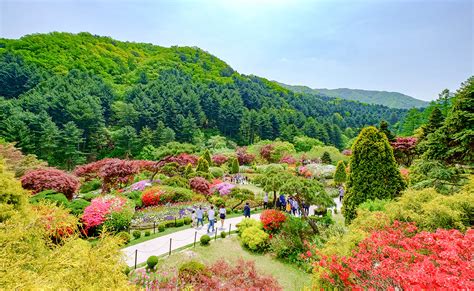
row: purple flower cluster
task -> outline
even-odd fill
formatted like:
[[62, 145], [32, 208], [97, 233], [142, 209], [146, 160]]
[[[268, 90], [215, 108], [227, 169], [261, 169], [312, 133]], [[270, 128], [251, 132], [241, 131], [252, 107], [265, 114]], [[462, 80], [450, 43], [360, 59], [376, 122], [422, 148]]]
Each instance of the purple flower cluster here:
[[130, 191], [142, 191], [147, 187], [152, 186], [153, 183], [159, 183], [162, 181], [158, 180], [152, 180], [154, 181], [148, 180], [143, 180], [138, 182], [137, 182], [131, 185], [130, 187]]
[[218, 191], [221, 196], [223, 196], [228, 195], [231, 191], [231, 190], [237, 185], [226, 182], [222, 182], [224, 183], [215, 184], [217, 185], [213, 186], [211, 191], [213, 192]]

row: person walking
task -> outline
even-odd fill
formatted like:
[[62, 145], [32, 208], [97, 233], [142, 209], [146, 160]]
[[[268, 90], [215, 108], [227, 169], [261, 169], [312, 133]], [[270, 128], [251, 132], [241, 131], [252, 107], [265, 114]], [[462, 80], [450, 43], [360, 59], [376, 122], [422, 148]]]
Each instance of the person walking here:
[[288, 203], [286, 205], [286, 209], [285, 209], [288, 214], [291, 214], [292, 206], [291, 201], [292, 200], [288, 199]]
[[222, 204], [219, 210], [219, 216], [221, 220], [221, 229], [224, 229], [224, 223], [226, 216], [226, 210], [224, 206]]
[[286, 200], [284, 194], [281, 194], [279, 198], [280, 204], [280, 210], [284, 210], [286, 205]]
[[344, 195], [344, 187], [341, 185], [339, 188], [339, 198], [340, 202], [342, 202]]
[[200, 205], [196, 212], [197, 224], [197, 226], [198, 228], [200, 223], [202, 227], [203, 225], [204, 227], [203, 220], [203, 211], [201, 206]]
[[296, 199], [293, 199], [292, 204], [293, 215], [300, 215], [298, 202], [297, 201]]
[[244, 217], [246, 218], [250, 218], [251, 212], [250, 205], [249, 207], [249, 202], [246, 202], [246, 205], [244, 207]]
[[192, 225], [191, 223], [191, 228], [197, 227], [196, 226], [196, 212], [197, 211], [193, 210], [191, 215]]
[[215, 213], [214, 208], [212, 205], [208, 211], [208, 215], [209, 223], [207, 231], [209, 234], [211, 227], [213, 233], [215, 231], [214, 227], [215, 219]]
[[268, 196], [268, 192], [265, 192], [264, 198], [263, 199], [264, 209], [268, 209], [268, 198], [269, 200]]

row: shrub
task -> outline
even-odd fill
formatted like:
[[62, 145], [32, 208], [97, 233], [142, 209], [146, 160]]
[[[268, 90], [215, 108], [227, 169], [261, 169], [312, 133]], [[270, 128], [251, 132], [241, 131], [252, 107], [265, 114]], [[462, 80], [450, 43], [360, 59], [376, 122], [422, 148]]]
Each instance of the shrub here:
[[163, 204], [170, 202], [170, 203], [183, 202], [191, 201], [194, 195], [195, 195], [193, 191], [189, 189], [177, 187], [163, 186], [159, 187], [163, 191], [160, 197], [160, 203]]
[[30, 171], [25, 174], [21, 179], [21, 181], [23, 188], [30, 190], [35, 194], [45, 190], [55, 190], [56, 192], [63, 193], [68, 199], [72, 199], [74, 194], [79, 187], [79, 180], [74, 176], [67, 173], [63, 171], [52, 168], [48, 168], [44, 169], [39, 169]]
[[230, 194], [232, 189], [236, 187], [236, 186], [237, 185], [226, 182], [224, 182], [215, 185], [211, 187], [211, 192], [216, 193], [216, 191], [219, 195], [224, 196]]
[[239, 173], [239, 164], [238, 160], [234, 158], [234, 159], [231, 160], [230, 168], [229, 171], [231, 174], [235, 174]]
[[311, 150], [313, 146], [324, 146], [324, 143], [317, 139], [312, 138], [305, 136], [298, 136], [294, 138], [293, 143], [295, 148], [297, 152], [306, 152]]
[[184, 219], [177, 219], [175, 225], [176, 227], [180, 227], [184, 225]]
[[359, 205], [358, 210], [361, 209], [366, 210], [371, 212], [376, 211], [385, 211], [386, 204], [390, 202], [389, 200], [384, 200], [376, 199], [374, 200], [368, 200], [363, 203]]
[[176, 226], [175, 221], [176, 220], [170, 220], [165, 222], [165, 227], [167, 228], [174, 227]]
[[83, 199], [74, 199], [69, 203], [68, 207], [71, 211], [71, 213], [77, 216], [79, 216], [84, 212], [85, 208], [91, 204], [91, 203]]
[[124, 231], [120, 232], [116, 235], [123, 243], [124, 244], [128, 244], [130, 242], [131, 238], [130, 234], [127, 232]]
[[248, 153], [246, 147], [240, 147], [236, 149], [236, 154], [239, 166], [240, 165], [246, 165], [250, 164], [254, 161], [255, 157], [255, 155]]
[[244, 230], [248, 228], [253, 227], [262, 228], [262, 224], [261, 222], [251, 218], [245, 218], [235, 226], [237, 227], [239, 236], [241, 236]]
[[166, 225], [162, 223], [158, 224], [158, 231], [160, 232], [164, 232], [166, 228]]
[[203, 158], [199, 158], [196, 170], [196, 172], [200, 172], [209, 173], [209, 163]]
[[147, 259], [146, 264], [147, 262], [147, 268], [151, 270], [154, 270], [156, 265], [158, 264], [158, 257], [156, 256], [151, 256]]
[[197, 192], [202, 194], [207, 195], [210, 193], [210, 183], [205, 179], [201, 177], [195, 177], [190, 180], [189, 183], [191, 187], [191, 189]]
[[91, 201], [95, 198], [97, 198], [99, 195], [99, 193], [87, 193], [83, 195], [83, 199], [90, 202]]
[[218, 196], [212, 196], [209, 198], [209, 202], [213, 205], [217, 206], [224, 205], [225, 207], [225, 201], [222, 197]]
[[147, 237], [151, 235], [150, 231], [146, 230], [144, 233], [144, 236]]
[[45, 200], [54, 202], [54, 204], [58, 206], [62, 205], [67, 207], [69, 204], [69, 202], [65, 195], [61, 193], [57, 193], [56, 191], [52, 190], [47, 190], [40, 192], [30, 198], [30, 203], [34, 204], [38, 204], [40, 201]]
[[209, 244], [211, 240], [210, 236], [208, 235], [204, 235], [200, 237], [200, 244], [204, 246], [210, 245]]
[[224, 170], [222, 168], [218, 167], [213, 167], [209, 168], [209, 170], [211, 174], [214, 178], [222, 178], [224, 175]]
[[131, 220], [130, 212], [133, 216], [133, 209], [130, 209], [130, 206], [125, 198], [109, 195], [98, 197], [92, 200], [91, 204], [84, 209], [84, 213], [82, 216], [82, 221], [85, 227], [86, 232], [90, 229], [95, 228], [101, 225], [110, 218], [110, 215], [117, 212], [125, 211], [128, 213], [122, 217], [116, 217], [119, 218], [130, 217]]
[[225, 238], [227, 235], [228, 234], [224, 231], [223, 230], [220, 234], [221, 238]]
[[210, 173], [202, 172], [197, 172], [197, 171], [192, 173], [186, 176], [188, 177], [186, 178], [191, 179], [197, 177], [201, 177], [206, 179], [206, 180], [210, 181], [214, 178]]
[[332, 162], [332, 160], [329, 153], [325, 151], [322, 156], [321, 159], [322, 163], [327, 164], [331, 164]]
[[311, 231], [308, 223], [297, 217], [289, 216], [288, 218], [282, 225], [280, 233], [274, 236], [270, 241], [270, 245], [271, 249], [275, 254], [277, 258], [284, 259], [293, 262], [299, 260], [298, 256], [304, 251], [304, 240], [309, 238], [311, 234]]
[[144, 206], [152, 206], [160, 204], [161, 195], [164, 193], [161, 189], [156, 187], [152, 187], [144, 191], [141, 198], [142, 202]]
[[224, 164], [228, 161], [228, 157], [227, 157], [223, 155], [215, 155], [212, 157], [212, 161], [214, 165], [219, 166], [223, 165]]
[[100, 188], [102, 184], [100, 179], [92, 179], [92, 180], [84, 182], [81, 186], [79, 192], [82, 193], [87, 193], [96, 190], [100, 189]]
[[191, 282], [193, 277], [199, 276], [202, 275], [210, 275], [207, 270], [207, 267], [203, 264], [199, 262], [195, 261], [189, 261], [184, 263], [179, 267], [178, 272], [178, 278], [186, 282]]
[[346, 182], [346, 178], [347, 176], [346, 171], [346, 167], [344, 161], [339, 161], [337, 164], [336, 170], [334, 174], [334, 182], [336, 185], [340, 185]]
[[132, 232], [133, 237], [135, 238], [133, 239], [139, 239], [141, 236], [141, 231], [137, 230], [136, 230]]
[[162, 184], [163, 185], [174, 187], [186, 188], [189, 189], [189, 184], [187, 179], [179, 176], [174, 176], [170, 178], [163, 181]]
[[183, 220], [185, 225], [190, 225], [192, 223], [192, 219], [190, 217], [187, 217], [183, 218]]
[[45, 229], [47, 236], [53, 240], [53, 242], [59, 242], [73, 235], [77, 230], [78, 221], [76, 217], [72, 215], [64, 208], [53, 205], [44, 204], [40, 204], [33, 207], [34, 212], [38, 214], [39, 218], [40, 225]]
[[250, 250], [255, 251], [262, 251], [266, 248], [268, 239], [269, 239], [269, 235], [261, 229], [257, 227], [253, 226], [253, 227], [246, 228], [242, 233], [241, 237], [243, 245], [249, 248]]
[[260, 218], [261, 221], [264, 229], [270, 232], [274, 232], [278, 231], [281, 226], [286, 219], [286, 215], [282, 212], [278, 210], [270, 209], [271, 210], [266, 210], [261, 213]]
[[107, 218], [103, 225], [108, 231], [118, 232], [124, 230], [128, 228], [132, 219], [134, 213], [134, 209], [132, 208], [130, 203], [127, 203], [125, 207], [124, 207], [119, 211], [114, 211], [107, 215]]

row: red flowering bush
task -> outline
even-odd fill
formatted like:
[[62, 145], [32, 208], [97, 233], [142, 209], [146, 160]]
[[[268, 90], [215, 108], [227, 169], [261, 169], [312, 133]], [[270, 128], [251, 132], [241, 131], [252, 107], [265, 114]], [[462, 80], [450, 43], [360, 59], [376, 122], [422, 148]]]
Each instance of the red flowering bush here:
[[351, 156], [352, 154], [352, 150], [350, 149], [344, 149], [342, 152], [343, 155], [347, 156]]
[[221, 155], [215, 155], [212, 157], [212, 161], [214, 165], [219, 166], [220, 166], [227, 162], [229, 158], [227, 156]]
[[287, 155], [285, 156], [280, 159], [280, 163], [285, 163], [291, 165], [297, 164], [296, 163], [296, 159], [293, 157], [289, 155]]
[[186, 153], [181, 153], [181, 154], [174, 156], [168, 156], [160, 160], [159, 165], [161, 166], [170, 163], [176, 163], [180, 166], [183, 167], [189, 164], [191, 164], [193, 167], [196, 166], [199, 157], [195, 155], [191, 155]]
[[110, 189], [120, 187], [127, 183], [131, 183], [133, 179], [134, 175], [138, 173], [140, 169], [137, 164], [132, 161], [116, 159], [111, 159], [100, 168], [99, 175], [102, 179], [102, 190], [107, 193]]
[[29, 171], [21, 178], [21, 182], [24, 189], [32, 190], [34, 194], [46, 190], [55, 190], [56, 192], [63, 193], [68, 199], [72, 199], [73, 195], [79, 187], [79, 180], [74, 176], [63, 171], [57, 169], [51, 168], [46, 168]]
[[391, 142], [392, 148], [393, 146], [394, 156], [398, 163], [403, 165], [410, 166], [412, 162], [416, 155], [416, 147], [418, 140], [416, 137], [397, 137], [395, 141]]
[[472, 257], [474, 250], [474, 230], [470, 229], [464, 234], [456, 230], [450, 230], [438, 229], [435, 233], [425, 232], [417, 232], [417, 227], [412, 224], [395, 221], [392, 226], [379, 231], [372, 232], [370, 236], [361, 242], [351, 257], [323, 257], [315, 266], [315, 270], [323, 284], [329, 284], [332, 288], [381, 289], [459, 289], [468, 290], [474, 288], [474, 264]]
[[261, 157], [268, 161], [270, 161], [274, 150], [274, 146], [272, 144], [268, 144], [261, 147], [260, 152]]
[[260, 218], [261, 221], [264, 229], [270, 232], [275, 232], [280, 229], [280, 228], [285, 221], [286, 217], [284, 213], [278, 210], [270, 209], [271, 210], [266, 210], [261, 213]]
[[76, 217], [70, 214], [67, 210], [51, 205], [43, 205], [42, 204], [33, 206], [33, 209], [38, 215], [40, 223], [42, 224], [50, 238], [57, 242], [70, 236], [74, 234], [77, 230], [78, 221]]
[[196, 192], [206, 195], [210, 194], [210, 184], [205, 178], [199, 177], [195, 177], [189, 180], [191, 189]]
[[124, 210], [127, 200], [124, 198], [111, 195], [104, 196], [98, 197], [92, 200], [90, 205], [85, 208], [82, 218], [82, 221], [84, 225], [84, 229], [87, 231], [92, 228], [98, 227], [104, 223], [107, 219], [111, 218], [111, 215], [118, 212]]
[[164, 193], [163, 191], [158, 188], [151, 188], [143, 192], [141, 199], [144, 206], [152, 206], [160, 204], [160, 201], [161, 197]]
[[255, 155], [247, 153], [247, 148], [245, 147], [240, 147], [236, 149], [236, 153], [239, 164], [240, 165], [250, 164], [250, 163], [254, 161], [255, 157]]

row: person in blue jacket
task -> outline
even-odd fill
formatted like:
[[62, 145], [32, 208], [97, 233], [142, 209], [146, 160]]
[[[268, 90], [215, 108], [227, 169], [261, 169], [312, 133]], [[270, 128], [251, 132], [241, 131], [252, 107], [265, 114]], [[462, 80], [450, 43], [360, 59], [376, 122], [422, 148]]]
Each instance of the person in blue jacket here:
[[281, 194], [279, 198], [280, 204], [280, 210], [284, 211], [286, 206], [286, 200], [284, 194]]
[[249, 207], [249, 202], [246, 202], [246, 205], [244, 207], [244, 217], [246, 218], [250, 218], [251, 212], [250, 205]]

